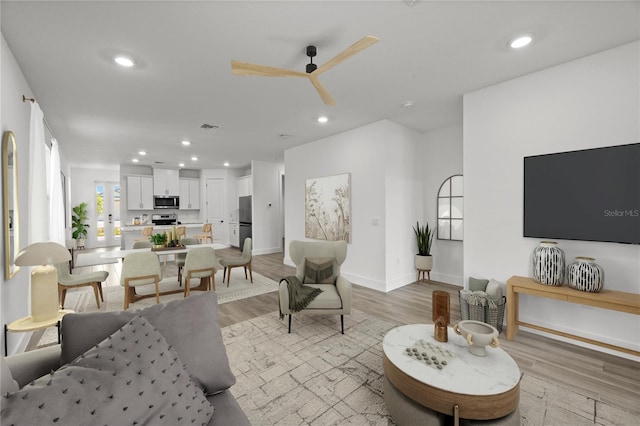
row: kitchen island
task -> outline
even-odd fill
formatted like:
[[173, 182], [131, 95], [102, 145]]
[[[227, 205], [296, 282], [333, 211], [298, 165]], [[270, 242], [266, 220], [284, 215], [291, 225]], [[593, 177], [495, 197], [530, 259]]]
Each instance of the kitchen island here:
[[121, 228], [121, 249], [131, 249], [135, 241], [143, 239], [142, 234], [142, 230], [147, 227], [153, 226], [154, 234], [159, 233], [163, 233], [167, 231], [170, 231], [173, 226], [186, 226], [186, 237], [192, 237], [198, 234], [201, 234], [203, 223], [183, 223], [179, 225], [155, 225], [151, 224], [145, 225], [126, 225]]

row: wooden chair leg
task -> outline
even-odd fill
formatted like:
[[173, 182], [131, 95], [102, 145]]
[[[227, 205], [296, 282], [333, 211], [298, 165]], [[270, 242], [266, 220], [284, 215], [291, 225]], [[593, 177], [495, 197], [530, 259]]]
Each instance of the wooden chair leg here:
[[188, 274], [185, 280], [185, 287], [184, 296], [185, 298], [189, 296], [190, 290], [190, 274]]
[[159, 284], [158, 280], [155, 280], [156, 299], [158, 305], [160, 303], [159, 294]]
[[90, 286], [93, 287], [95, 299], [96, 299], [96, 303], [99, 310], [100, 308], [99, 294], [98, 287], [98, 283], [96, 282], [92, 283], [91, 282]]
[[67, 288], [59, 284], [58, 286], [59, 300], [60, 305], [63, 310], [64, 308], [64, 304], [66, 296]]
[[100, 296], [102, 302], [104, 302], [103, 291], [102, 287], [102, 283], [101, 282], [97, 283], [97, 284]]
[[215, 270], [212, 274], [210, 278], [210, 283], [211, 289], [212, 291], [216, 291], [215, 282]]
[[245, 280], [248, 279], [247, 270], [247, 266], [245, 265], [242, 267], [244, 268], [245, 276]]
[[251, 279], [251, 283], [253, 283], [252, 271], [251, 262], [252, 261], [250, 261], [247, 266], [248, 266], [249, 272]]
[[232, 266], [229, 266], [224, 268], [227, 270], [227, 277], [226, 275], [227, 283], [227, 287], [229, 287], [230, 283], [231, 272], [232, 270]]
[[125, 280], [125, 284], [124, 301], [124, 310], [127, 310], [129, 306], [129, 289], [128, 280]]
[[223, 270], [223, 283], [225, 282], [227, 271], [227, 267], [225, 266]]

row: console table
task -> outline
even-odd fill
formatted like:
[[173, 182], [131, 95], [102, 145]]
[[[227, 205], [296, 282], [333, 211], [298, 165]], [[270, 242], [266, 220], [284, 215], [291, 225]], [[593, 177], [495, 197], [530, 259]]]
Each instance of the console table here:
[[584, 292], [564, 286], [553, 286], [536, 283], [531, 277], [514, 276], [507, 280], [507, 331], [506, 336], [508, 340], [513, 340], [520, 325], [548, 333], [623, 352], [640, 357], [640, 352], [635, 350], [606, 343], [533, 324], [519, 321], [519, 294], [524, 294], [590, 306], [633, 314], [640, 315], [640, 294], [630, 293], [604, 289], [597, 293]]

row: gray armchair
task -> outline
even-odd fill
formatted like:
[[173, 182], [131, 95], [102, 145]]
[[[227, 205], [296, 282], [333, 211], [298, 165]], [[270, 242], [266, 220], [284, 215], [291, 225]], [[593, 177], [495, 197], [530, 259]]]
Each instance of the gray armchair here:
[[[352, 287], [350, 282], [340, 274], [340, 268], [346, 258], [348, 244], [344, 241], [324, 241], [314, 242], [293, 240], [289, 244], [289, 254], [296, 267], [296, 277], [305, 285], [323, 290], [307, 307], [298, 312], [293, 312], [289, 306], [289, 293], [287, 283], [282, 281], [279, 287], [279, 296], [281, 313], [289, 316], [289, 333], [291, 330], [291, 322], [292, 314], [331, 315], [340, 315], [341, 321], [341, 331], [344, 335], [344, 315], [351, 314], [352, 296]], [[314, 282], [311, 268], [306, 264], [320, 261], [326, 264], [332, 260], [333, 268], [329, 275], [321, 279], [322, 283]], [[318, 274], [315, 281], [318, 281]]]
[[69, 264], [65, 262], [66, 263], [56, 264], [58, 276], [58, 286], [59, 304], [63, 310], [67, 291], [70, 288], [76, 288], [84, 286], [90, 286], [93, 288], [97, 306], [100, 310], [100, 300], [104, 301], [102, 286], [102, 282], [106, 281], [109, 275], [108, 271], [99, 271], [82, 274], [69, 274]]

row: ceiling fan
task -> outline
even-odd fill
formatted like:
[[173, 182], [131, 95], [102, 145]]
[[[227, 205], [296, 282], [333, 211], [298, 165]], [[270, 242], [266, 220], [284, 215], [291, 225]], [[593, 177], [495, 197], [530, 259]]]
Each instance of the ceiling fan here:
[[275, 77], [304, 77], [308, 78], [316, 89], [325, 104], [333, 106], [336, 104], [334, 100], [329, 93], [319, 81], [318, 76], [322, 73], [332, 68], [352, 56], [369, 47], [379, 41], [378, 37], [370, 36], [366, 36], [347, 48], [319, 67], [313, 63], [313, 59], [316, 55], [317, 51], [315, 46], [307, 46], [306, 53], [310, 59], [310, 63], [306, 67], [306, 73], [298, 71], [260, 65], [240, 61], [232, 60], [231, 65], [233, 74], [238, 75], [245, 75]]

